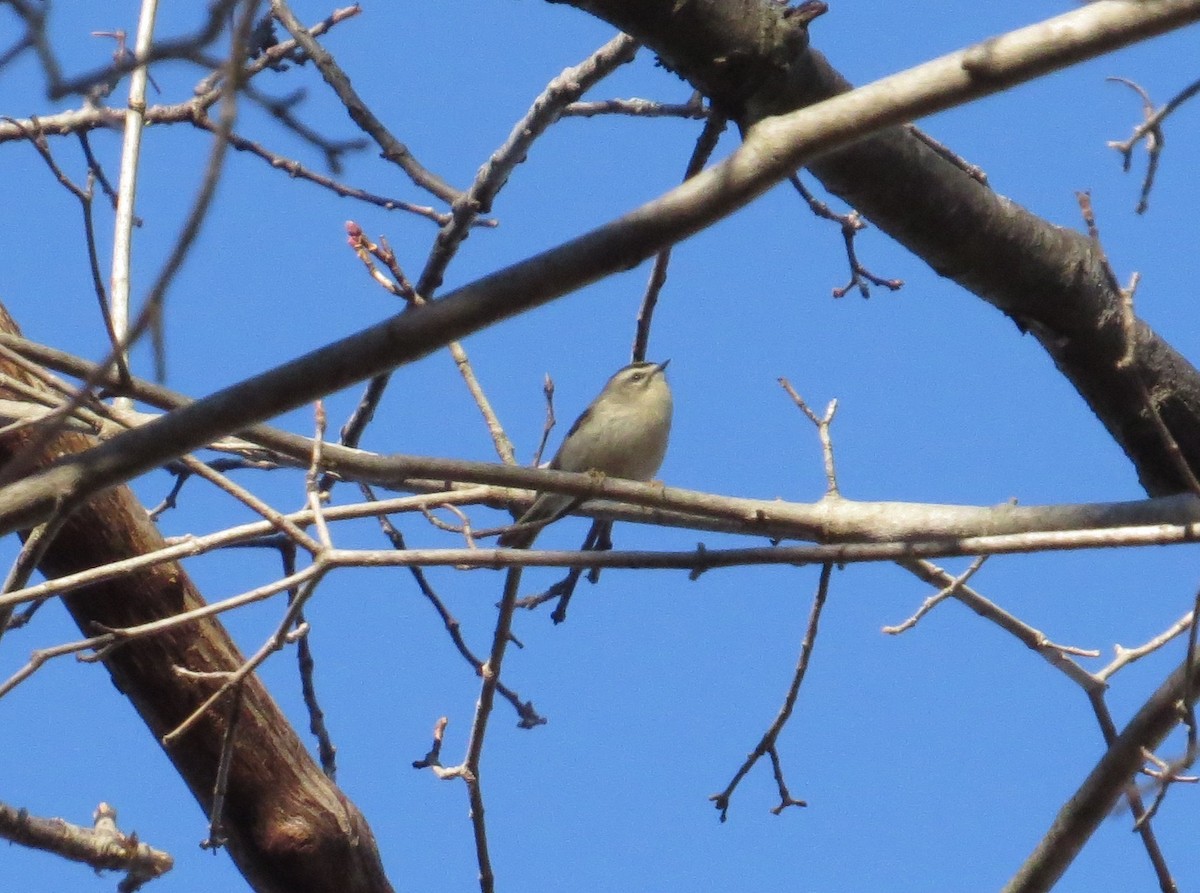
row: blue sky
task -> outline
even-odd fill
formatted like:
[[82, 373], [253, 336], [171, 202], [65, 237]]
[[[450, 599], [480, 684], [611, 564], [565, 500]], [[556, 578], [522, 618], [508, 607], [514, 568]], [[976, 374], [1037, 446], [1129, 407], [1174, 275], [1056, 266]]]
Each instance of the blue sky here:
[[[579, 592], [567, 623], [554, 628], [546, 611], [521, 615], [504, 677], [551, 721], [526, 733], [502, 704], [495, 715], [483, 765], [494, 865], [500, 890], [995, 889], [1011, 876], [1103, 749], [1084, 695], [1016, 642], [952, 602], [897, 639], [879, 630], [910, 615], [929, 590], [894, 566], [860, 566], [837, 572], [811, 670], [780, 748], [792, 792], [810, 805], [776, 817], [769, 767], [759, 766], [737, 792], [725, 825], [705, 798], [722, 788], [773, 717], [787, 687], [817, 577], [816, 569], [748, 569], [705, 574], [612, 572]], [[651, 340], [650, 358], [668, 358], [677, 414], [662, 480], [721, 494], [814, 501], [825, 486], [816, 434], [775, 383], [786, 375], [815, 408], [840, 400], [834, 435], [843, 494], [853, 499], [981, 504], [1110, 501], [1142, 497], [1132, 467], [1031, 337], [872, 229], [859, 236], [860, 258], [876, 273], [905, 280], [902, 292], [830, 298], [846, 277], [840, 234], [782, 188], [677, 248]], [[1058, 225], [1080, 228], [1076, 190], [1090, 190], [1117, 275], [1142, 271], [1137, 311], [1188, 358], [1200, 356], [1193, 296], [1200, 258], [1192, 247], [1200, 129], [1186, 106], [1168, 125], [1168, 146], [1148, 215], [1134, 216], [1141, 166], [1127, 176], [1106, 141], [1125, 138], [1141, 113], [1138, 99], [1104, 77], [1129, 76], [1162, 102], [1188, 82], [1195, 29], [1132, 48], [921, 123], [931, 133], [987, 172], [995, 189]], [[320, 692], [339, 754], [339, 783], [369, 817], [396, 889], [477, 889], [465, 790], [408, 767], [425, 752], [434, 720], [449, 715], [447, 761], [459, 759], [479, 686], [403, 573], [349, 569], [325, 582], [309, 610]], [[169, 386], [199, 397], [381, 319], [399, 308], [369, 280], [344, 242], [345, 219], [389, 240], [410, 276], [419, 272], [436, 230], [429, 221], [343, 200], [232, 152], [211, 218], [167, 302]], [[610, 39], [611, 28], [561, 4], [441, 1], [370, 5], [325, 40], [372, 108], [430, 169], [464, 187], [549, 79]], [[226, 856], [200, 852], [206, 820], [148, 733], [99, 667], [58, 660], [0, 702], [0, 746], [11, 758], [0, 800], [84, 824], [101, 799], [119, 808], [121, 827], [174, 854], [177, 869], [153, 885], [158, 891], [245, 890]], [[446, 276], [450, 288], [560, 242], [654, 197], [678, 182], [700, 127], [696, 121], [565, 119], [539, 141], [494, 206], [499, 228], [474, 231]], [[1196, 547], [995, 558], [972, 581], [979, 590], [1060, 642], [1103, 650], [1146, 640], [1189, 610], [1196, 586]], [[469, 339], [464, 346], [523, 460], [531, 456], [542, 426], [541, 376], [555, 377], [561, 431], [628, 355], [645, 265]], [[3, 146], [0, 298], [32, 338], [95, 358], [103, 346], [74, 204], [28, 146]], [[859, 84], [1078, 4], [838, 4], [812, 27], [813, 43]], [[445, 352], [400, 370], [363, 446], [377, 450], [494, 460], [486, 430]], [[185, 126], [147, 131], [135, 252], [135, 295], [144, 295], [190, 204], [210, 138]], [[1123, 813], [1103, 825], [1057, 889], [1154, 889], [1147, 863]], [[112, 47], [88, 32], [136, 25], [136, 3], [56, 4], [51, 31], [72, 73], [104, 63]], [[10, 846], [0, 856], [0, 888], [31, 892], [113, 890], [117, 879]], [[438, 570], [431, 577], [479, 651], [489, 642], [499, 575]], [[242, 551], [203, 558], [187, 566], [210, 599], [232, 595], [278, 575], [276, 559]], [[590, 94], [681, 102], [690, 90], [644, 52]], [[1191, 855], [1194, 793], [1175, 789], [1156, 826], [1182, 890], [1200, 884]], [[309, 68], [258, 85], [277, 95], [307, 86], [301, 117], [332, 138], [358, 135]], [[228, 499], [189, 484], [182, 507], [162, 520], [165, 533], [207, 532], [246, 518]], [[32, 650], [79, 636], [53, 604], [0, 645], [0, 677], [22, 664]], [[0, 115], [51, 114], [31, 57], [0, 72]], [[1109, 701], [1121, 724], [1179, 658], [1181, 646], [1118, 675]], [[348, 158], [341, 180], [408, 201], [430, 202], [371, 150]], [[322, 159], [247, 104], [238, 131], [319, 169]], [[721, 536], [621, 527], [617, 546], [675, 548], [735, 542]], [[291, 653], [269, 662], [262, 676], [301, 729], [305, 727]], [[271, 601], [229, 619], [235, 637], [251, 651], [274, 629], [282, 607]], [[302, 478], [248, 473], [238, 479], [283, 509], [301, 504]], [[168, 102], [185, 99], [200, 73], [179, 63], [153, 70]], [[383, 548], [382, 539], [367, 523], [334, 531], [338, 545]], [[404, 522], [412, 545], [456, 545], [416, 517]], [[545, 545], [576, 546], [586, 523], [567, 520], [543, 537]], [[115, 177], [119, 136], [95, 134], [93, 145]], [[160, 472], [135, 484], [148, 505], [159, 501], [169, 483]], [[55, 155], [72, 174], [83, 170], [74, 141], [56, 140]], [[179, 34], [197, 20], [165, 8], [159, 33]], [[341, 423], [360, 390], [329, 398], [331, 427]], [[309, 434], [310, 411], [276, 421]], [[528, 591], [550, 584], [553, 572], [528, 572]], [[100, 214], [101, 252], [108, 252], [112, 221]], [[310, 4], [296, 10], [309, 23], [330, 11]], [[477, 509], [478, 527], [500, 517]]]

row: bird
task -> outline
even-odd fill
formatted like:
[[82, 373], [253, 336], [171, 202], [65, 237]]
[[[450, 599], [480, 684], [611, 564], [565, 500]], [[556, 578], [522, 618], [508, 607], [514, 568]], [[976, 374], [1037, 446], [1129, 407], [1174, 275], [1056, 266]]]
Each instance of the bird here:
[[[548, 465], [550, 469], [572, 472], [597, 472], [609, 477], [648, 482], [660, 468], [666, 452], [672, 419], [673, 399], [665, 376], [668, 360], [660, 363], [636, 362], [624, 367], [611, 376], [599, 394], [571, 426], [556, 454]], [[529, 548], [544, 524], [559, 518], [579, 501], [578, 497], [539, 491], [530, 507], [518, 519], [515, 526], [500, 536], [498, 543], [501, 547]], [[541, 526], [530, 528], [520, 526], [542, 521]]]

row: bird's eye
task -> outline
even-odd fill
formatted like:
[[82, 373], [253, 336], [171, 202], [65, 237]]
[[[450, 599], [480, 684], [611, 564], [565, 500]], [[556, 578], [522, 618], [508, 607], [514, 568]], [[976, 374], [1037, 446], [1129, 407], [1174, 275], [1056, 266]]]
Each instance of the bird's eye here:
[[635, 373], [629, 378], [633, 382], [638, 382], [644, 379], [645, 375], [640, 371]]

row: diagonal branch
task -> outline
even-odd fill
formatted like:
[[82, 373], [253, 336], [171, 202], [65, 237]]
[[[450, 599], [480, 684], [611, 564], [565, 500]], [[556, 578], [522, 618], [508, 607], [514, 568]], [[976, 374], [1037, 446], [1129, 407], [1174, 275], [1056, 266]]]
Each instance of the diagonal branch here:
[[1074, 794], [1060, 810], [1049, 830], [1018, 872], [1004, 888], [1005, 893], [1026, 893], [1049, 890], [1061, 876], [1100, 824], [1109, 817], [1144, 762], [1146, 749], [1155, 749], [1182, 720], [1181, 704], [1192, 706], [1200, 693], [1200, 666], [1186, 659], [1150, 697], [1117, 738], [1111, 742], [1106, 752]]
[[[278, 706], [257, 679], [246, 680], [225, 795], [224, 826], [231, 855], [251, 885], [264, 893], [332, 890], [391, 893], [369, 828], [356, 807], [324, 776]], [[221, 623], [210, 617], [123, 645], [108, 652], [103, 661], [118, 688], [125, 694], [156, 737], [163, 736], [205, 700], [206, 686], [175, 671], [233, 672], [245, 661]], [[128, 487], [114, 487], [77, 507], [65, 520], [38, 563], [40, 571], [49, 579], [165, 548], [166, 543]], [[89, 585], [62, 599], [85, 636], [97, 628], [117, 629], [151, 622], [203, 607], [203, 599], [181, 567], [173, 561]], [[203, 807], [210, 807], [226, 716], [208, 714], [185, 740], [165, 752]], [[39, 467], [61, 455], [90, 449], [96, 440], [81, 433], [63, 432], [44, 444], [34, 458]], [[0, 437], [0, 463], [8, 462], [37, 436], [36, 429], [24, 428]], [[33, 385], [34, 379], [12, 363], [3, 363], [5, 373]], [[15, 323], [0, 308], [0, 327], [15, 332]]]
[[313, 35], [296, 17], [284, 0], [271, 0], [272, 14], [279, 20], [317, 67], [323, 77], [345, 107], [352, 120], [380, 146], [384, 158], [399, 166], [415, 184], [446, 202], [454, 202], [461, 194], [434, 173], [422, 166], [405, 144], [396, 138], [374, 114], [353, 88], [349, 78], [332, 57], [315, 39]]

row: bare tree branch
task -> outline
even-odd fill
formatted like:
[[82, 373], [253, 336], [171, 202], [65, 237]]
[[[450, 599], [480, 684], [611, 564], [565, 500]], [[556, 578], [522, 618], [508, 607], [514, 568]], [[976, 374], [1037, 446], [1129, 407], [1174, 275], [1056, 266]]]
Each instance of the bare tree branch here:
[[[390, 891], [368, 826], [356, 808], [326, 779], [261, 683], [254, 678], [245, 682], [237, 743], [231, 760], [224, 818], [230, 853], [250, 883], [259, 891], [353, 890], [371, 893]], [[176, 673], [178, 664], [189, 670], [232, 672], [245, 662], [221, 624], [210, 619], [165, 630], [158, 635], [124, 643], [104, 655], [105, 666], [156, 737], [163, 736], [204, 701], [206, 685]], [[164, 548], [164, 541], [128, 488], [115, 487], [74, 509], [39, 561], [39, 570], [51, 579]], [[83, 633], [135, 626], [203, 607], [203, 599], [177, 564], [162, 564], [86, 587], [63, 599]], [[202, 805], [210, 808], [224, 728], [224, 717], [208, 713], [189, 737], [165, 752]], [[35, 459], [39, 465], [92, 446], [94, 438], [66, 431], [44, 445]], [[0, 438], [0, 463], [6, 463], [35, 436], [24, 429]], [[4, 313], [0, 318], [4, 328], [15, 332], [15, 325]], [[6, 365], [7, 373], [30, 380], [18, 368]]]
[[128, 876], [117, 886], [121, 893], [138, 889], [145, 883], [171, 870], [174, 861], [170, 855], [138, 840], [137, 834], [122, 834], [116, 825], [116, 810], [102, 802], [95, 812], [95, 827], [85, 828], [57, 819], [44, 819], [31, 816], [24, 810], [0, 804], [0, 836], [12, 842], [54, 853], [64, 858], [86, 864], [98, 873], [107, 870], [125, 871]]

